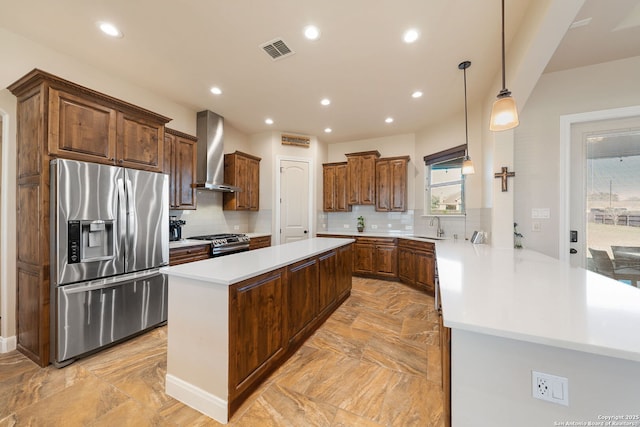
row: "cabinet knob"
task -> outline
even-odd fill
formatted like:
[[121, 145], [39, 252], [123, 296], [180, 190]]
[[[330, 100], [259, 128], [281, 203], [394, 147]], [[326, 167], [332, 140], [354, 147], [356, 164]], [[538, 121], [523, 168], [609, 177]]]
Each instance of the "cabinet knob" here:
[[120, 164], [124, 163], [124, 160], [123, 159], [119, 159], [118, 161]]

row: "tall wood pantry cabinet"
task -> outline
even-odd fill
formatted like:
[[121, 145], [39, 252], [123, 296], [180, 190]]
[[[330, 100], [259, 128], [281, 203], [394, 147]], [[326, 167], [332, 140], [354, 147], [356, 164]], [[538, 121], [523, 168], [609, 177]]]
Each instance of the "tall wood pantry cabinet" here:
[[50, 261], [49, 178], [49, 161], [56, 157], [162, 172], [164, 168], [164, 126], [170, 119], [39, 70], [35, 69], [8, 87], [17, 98], [17, 183], [16, 206], [17, 212], [16, 307], [17, 349], [41, 366], [46, 366], [50, 360], [50, 307], [49, 273]]
[[169, 209], [182, 210], [196, 209], [196, 192], [195, 183], [196, 175], [197, 137], [180, 132], [166, 127], [165, 132], [165, 142], [164, 146], [165, 154], [165, 173], [169, 173]]
[[228, 192], [223, 193], [223, 210], [238, 210], [259, 211], [259, 193], [260, 169], [259, 164], [261, 158], [238, 151], [224, 155], [224, 183], [240, 187], [241, 191], [232, 193]]

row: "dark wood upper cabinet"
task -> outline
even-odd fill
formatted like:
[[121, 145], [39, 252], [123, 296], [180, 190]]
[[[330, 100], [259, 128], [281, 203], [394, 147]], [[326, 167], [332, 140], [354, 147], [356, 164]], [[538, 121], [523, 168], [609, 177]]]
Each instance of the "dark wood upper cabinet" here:
[[259, 211], [260, 165], [261, 158], [238, 151], [234, 153], [224, 155], [224, 180], [226, 184], [233, 185], [238, 187], [242, 190], [238, 192], [227, 192], [223, 193], [223, 210], [238, 210]]
[[165, 173], [169, 173], [169, 203], [170, 209], [181, 210], [196, 209], [196, 189], [194, 185], [196, 177], [197, 138], [172, 129], [166, 128], [164, 137], [165, 141], [164, 151], [165, 159]]
[[323, 211], [328, 212], [346, 212], [351, 211], [351, 205], [348, 204], [347, 197], [347, 171], [348, 169], [347, 162], [341, 162], [339, 163], [333, 163], [323, 164]]
[[384, 158], [376, 160], [376, 211], [388, 211], [401, 212], [407, 210], [407, 165], [409, 160], [409, 156], [400, 156], [402, 157]]
[[366, 152], [351, 153], [346, 154], [347, 160], [347, 177], [348, 199], [348, 204], [355, 205], [375, 205], [375, 164], [380, 155], [379, 151], [368, 151]]
[[107, 164], [113, 164], [158, 172], [164, 170], [164, 126], [170, 119], [128, 103], [60, 78], [36, 68], [7, 88], [17, 97], [17, 171], [16, 206], [17, 219], [16, 300], [16, 321], [17, 349], [41, 366], [50, 364], [50, 291], [49, 287], [50, 247], [49, 191], [50, 185], [49, 162], [56, 157]]

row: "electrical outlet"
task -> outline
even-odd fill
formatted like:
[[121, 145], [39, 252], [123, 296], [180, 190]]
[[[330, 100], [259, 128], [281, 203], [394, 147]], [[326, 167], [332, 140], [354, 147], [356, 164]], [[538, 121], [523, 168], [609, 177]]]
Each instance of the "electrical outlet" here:
[[370, 228], [372, 229], [376, 229], [379, 227], [375, 224], [371, 224]]
[[538, 376], [536, 379], [536, 383], [535, 387], [536, 389], [534, 393], [537, 397], [542, 398], [546, 398], [548, 397], [550, 393], [550, 388], [549, 390], [550, 385], [548, 380], [546, 377], [542, 376]]
[[347, 229], [349, 228], [349, 224], [343, 224], [343, 226], [346, 230]]
[[535, 232], [540, 232], [541, 230], [541, 223], [536, 221], [534, 222], [532, 222], [532, 231]]
[[566, 378], [540, 372], [532, 371], [532, 395], [534, 398], [566, 406], [568, 406], [568, 379]]
[[234, 225], [234, 230], [239, 230], [240, 228], [240, 226], [238, 225]]

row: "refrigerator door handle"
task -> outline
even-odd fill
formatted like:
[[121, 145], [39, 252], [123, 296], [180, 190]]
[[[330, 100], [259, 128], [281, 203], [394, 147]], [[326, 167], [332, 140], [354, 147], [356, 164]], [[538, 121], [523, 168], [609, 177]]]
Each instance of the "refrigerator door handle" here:
[[124, 181], [122, 178], [118, 178], [117, 183], [118, 201], [119, 201], [117, 210], [118, 212], [118, 225], [119, 233], [118, 237], [121, 244], [120, 248], [124, 248], [124, 240], [126, 236], [126, 222], [125, 222], [127, 214], [127, 202], [125, 194]]
[[59, 289], [66, 295], [92, 291], [104, 288], [116, 286], [134, 280], [142, 280], [148, 277], [159, 275], [159, 269], [146, 270], [147, 271], [121, 275], [114, 278], [109, 278], [76, 284], [60, 286]]
[[[128, 177], [126, 182], [127, 200], [127, 233], [128, 239], [135, 238], [137, 231], [137, 213], [135, 208], [132, 182]], [[129, 241], [128, 245], [130, 249], [135, 242]]]

